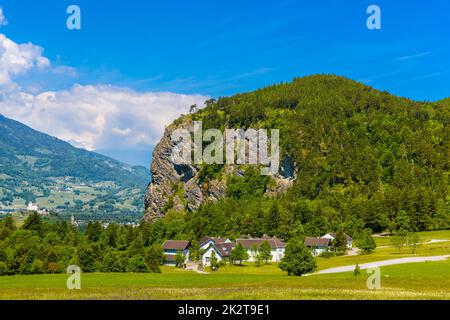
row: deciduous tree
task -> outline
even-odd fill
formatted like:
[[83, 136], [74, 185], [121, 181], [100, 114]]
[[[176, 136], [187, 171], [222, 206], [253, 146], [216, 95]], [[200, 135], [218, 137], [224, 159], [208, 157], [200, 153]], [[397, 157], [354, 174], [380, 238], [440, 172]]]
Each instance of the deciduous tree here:
[[313, 272], [317, 268], [316, 263], [314, 258], [309, 250], [303, 243], [300, 239], [291, 239], [287, 244], [285, 250], [285, 254], [281, 261], [279, 265], [280, 269], [287, 272], [291, 276], [300, 276], [304, 274]]

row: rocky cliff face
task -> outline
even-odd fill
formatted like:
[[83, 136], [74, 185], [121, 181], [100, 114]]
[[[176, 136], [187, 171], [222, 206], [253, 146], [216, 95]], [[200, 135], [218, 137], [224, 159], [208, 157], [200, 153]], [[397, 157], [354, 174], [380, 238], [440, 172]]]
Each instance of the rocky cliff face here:
[[[200, 170], [199, 166], [188, 164], [179, 165], [174, 163], [171, 158], [173, 149], [177, 146], [177, 142], [171, 141], [171, 137], [174, 130], [181, 128], [188, 130], [192, 134], [194, 130], [193, 121], [187, 117], [182, 117], [167, 127], [162, 138], [154, 150], [152, 160], [151, 170], [152, 180], [147, 189], [145, 197], [145, 214], [143, 218], [146, 222], [163, 217], [166, 209], [193, 211], [199, 208], [202, 203], [206, 201], [216, 201], [225, 196], [226, 190], [226, 178], [200, 183], [198, 174]], [[281, 161], [279, 174], [274, 177], [275, 183], [273, 187], [265, 193], [271, 195], [287, 190], [292, 184], [295, 177], [295, 167], [290, 158], [286, 157]], [[225, 176], [231, 174], [239, 174], [239, 169], [233, 165], [225, 165]]]

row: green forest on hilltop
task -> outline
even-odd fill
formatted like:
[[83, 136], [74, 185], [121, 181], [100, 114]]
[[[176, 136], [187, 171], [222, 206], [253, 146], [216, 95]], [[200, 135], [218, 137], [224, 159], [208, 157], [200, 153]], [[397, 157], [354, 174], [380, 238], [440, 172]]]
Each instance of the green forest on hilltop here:
[[[204, 203], [198, 211], [187, 213], [168, 210], [165, 218], [152, 224], [150, 235], [156, 240], [166, 238], [194, 239], [206, 235], [219, 235], [238, 236], [242, 234], [257, 236], [268, 234], [288, 239], [296, 235], [318, 235], [342, 228], [351, 235], [356, 236], [369, 227], [373, 232], [394, 231], [401, 228], [416, 231], [450, 228], [449, 162], [450, 150], [450, 99], [435, 103], [419, 102], [397, 97], [343, 77], [315, 75], [272, 86], [248, 93], [208, 101], [206, 108], [190, 116], [203, 122], [203, 128], [280, 128], [281, 157], [288, 156], [295, 162], [297, 171], [294, 185], [287, 193], [272, 197], [262, 197], [271, 181], [250, 167], [242, 177], [228, 177], [227, 196], [216, 203]], [[207, 184], [208, 178], [224, 176], [221, 165], [204, 165], [199, 175]]]

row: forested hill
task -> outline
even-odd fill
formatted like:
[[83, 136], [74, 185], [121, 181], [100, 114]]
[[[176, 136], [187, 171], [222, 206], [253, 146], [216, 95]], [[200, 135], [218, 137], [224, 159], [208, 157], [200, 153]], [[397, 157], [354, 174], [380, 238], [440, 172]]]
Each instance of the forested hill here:
[[441, 105], [450, 106], [450, 98], [446, 98], [448, 99], [444, 99], [436, 103], [439, 105]]
[[[8, 206], [17, 200], [28, 201], [34, 201], [40, 197], [47, 198], [53, 190], [72, 189], [78, 185], [98, 186], [104, 189], [98, 195], [114, 190], [135, 189], [144, 190], [149, 178], [149, 173], [147, 168], [127, 165], [105, 156], [74, 147], [68, 143], [32, 129], [19, 122], [12, 120], [0, 115], [0, 204]], [[91, 200], [95, 192], [91, 190], [91, 194], [85, 196]], [[78, 202], [80, 209], [84, 205]], [[52, 207], [51, 202], [46, 205]], [[96, 207], [95, 203], [91, 208]], [[59, 205], [56, 200], [55, 205]]]
[[[369, 227], [376, 232], [401, 228], [420, 230], [450, 227], [450, 191], [449, 187], [450, 143], [450, 100], [433, 103], [417, 102], [380, 91], [346, 78], [330, 75], [314, 75], [251, 92], [209, 101], [206, 108], [185, 118], [203, 120], [203, 128], [279, 128], [283, 158], [291, 158], [295, 164], [296, 178], [288, 192], [269, 197], [272, 181], [259, 176], [259, 171], [248, 169], [243, 177], [229, 175], [219, 166], [201, 166], [196, 177], [201, 190], [208, 190], [210, 184], [221, 180], [227, 184], [220, 202], [203, 201], [200, 207], [186, 215], [184, 229], [180, 225], [177, 232], [189, 234], [193, 230], [196, 236], [231, 235], [250, 234], [256, 236], [266, 234], [289, 238], [292, 233], [298, 232], [314, 236], [341, 228], [354, 235]], [[175, 213], [168, 209], [174, 201], [165, 206], [166, 218], [161, 223], [169, 224]], [[147, 192], [147, 204], [152, 202], [152, 194]], [[155, 183], [149, 190], [157, 190]]]

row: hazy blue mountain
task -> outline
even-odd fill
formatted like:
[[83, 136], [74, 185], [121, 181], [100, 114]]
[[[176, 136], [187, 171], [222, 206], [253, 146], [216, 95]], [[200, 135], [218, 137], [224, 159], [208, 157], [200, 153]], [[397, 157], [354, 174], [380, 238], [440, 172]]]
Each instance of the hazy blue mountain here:
[[22, 202], [36, 201], [43, 207], [55, 208], [72, 207], [80, 211], [84, 210], [112, 212], [123, 210], [140, 210], [142, 194], [150, 178], [149, 170], [142, 166], [134, 166], [128, 165], [103, 155], [74, 147], [68, 143], [43, 133], [37, 131], [23, 124], [0, 115], [0, 201], [4, 207], [14, 207], [20, 206]]
[[142, 166], [147, 168], [150, 166], [152, 154], [154, 147], [155, 146], [151, 146], [144, 150], [128, 149], [99, 149], [95, 151], [99, 153], [115, 159], [122, 162], [133, 165]]

